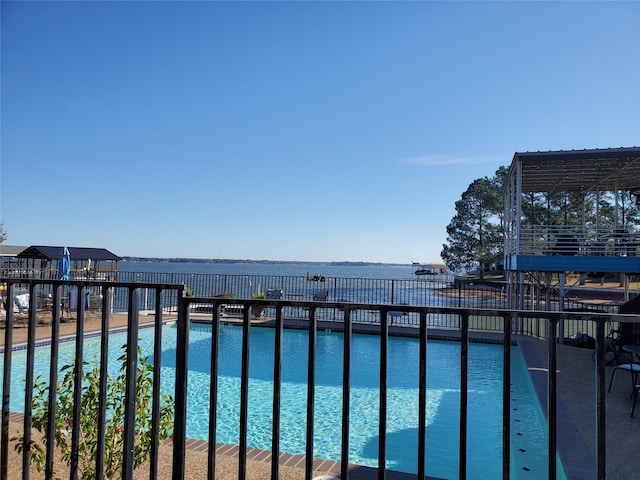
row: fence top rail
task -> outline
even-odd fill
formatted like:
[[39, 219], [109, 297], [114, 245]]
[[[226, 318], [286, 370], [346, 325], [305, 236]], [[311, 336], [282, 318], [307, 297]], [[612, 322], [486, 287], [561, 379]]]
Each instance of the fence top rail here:
[[12, 278], [0, 277], [0, 283], [11, 285], [41, 285], [64, 286], [104, 286], [118, 288], [142, 288], [155, 289], [185, 291], [185, 284], [167, 283], [137, 282], [128, 282], [101, 280], [68, 280], [46, 279], [20, 278]]
[[[292, 280], [303, 280], [312, 285], [329, 285], [334, 283], [358, 281], [375, 283], [392, 282], [400, 283], [411, 282], [424, 282], [425, 278], [390, 278], [348, 277], [326, 275], [310, 277], [303, 275], [284, 275], [265, 273], [227, 273], [205, 272], [162, 272], [109, 270], [101, 273], [110, 273], [129, 277], [144, 276], [152, 278], [160, 278], [173, 277], [180, 278], [232, 277], [250, 279], [263, 278], [287, 281]], [[56, 279], [57, 273], [57, 268], [44, 268], [39, 266], [26, 268], [0, 266], [0, 281], [10, 278], [17, 279], [35, 278], [42, 279]], [[453, 281], [456, 274], [450, 272], [436, 275], [440, 281]], [[72, 268], [71, 273], [72, 281], [76, 275], [83, 275], [78, 280], [86, 279], [86, 270]]]
[[640, 315], [624, 314], [610, 314], [598, 312], [539, 311], [526, 310], [473, 308], [426, 306], [399, 305], [321, 301], [301, 301], [281, 300], [247, 299], [212, 297], [185, 297], [184, 300], [189, 304], [210, 304], [215, 308], [224, 305], [233, 305], [285, 307], [300, 307], [307, 308], [351, 310], [371, 310], [378, 311], [384, 314], [391, 312], [462, 315], [489, 317], [501, 317], [505, 319], [522, 318], [542, 318], [554, 321], [567, 320], [584, 320], [604, 323], [609, 322], [640, 323]]
[[98, 280], [69, 280], [18, 278], [8, 278], [0, 277], [0, 283], [8, 285], [28, 285], [75, 286], [80, 287], [85, 286], [135, 289], [174, 290], [189, 304], [210, 304], [216, 307], [223, 305], [248, 305], [317, 308], [328, 308], [353, 311], [358, 310], [371, 310], [378, 311], [384, 314], [392, 312], [463, 315], [489, 317], [501, 317], [505, 319], [520, 318], [541, 318], [554, 321], [567, 320], [583, 320], [599, 322], [611, 322], [640, 323], [640, 315], [626, 314], [610, 314], [599, 312], [544, 311], [528, 310], [423, 306], [392, 304], [300, 300], [244, 299], [220, 297], [182, 297], [186, 288], [184, 284], [143, 282], [126, 282]]

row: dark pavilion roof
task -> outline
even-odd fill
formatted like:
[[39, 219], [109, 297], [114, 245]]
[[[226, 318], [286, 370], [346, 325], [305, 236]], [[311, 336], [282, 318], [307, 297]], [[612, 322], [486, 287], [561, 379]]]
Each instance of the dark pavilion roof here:
[[[105, 261], [119, 261], [122, 259], [106, 249], [100, 248], [68, 247], [70, 255], [72, 261], [80, 260]], [[61, 257], [61, 252], [64, 247], [60, 246], [30, 246], [18, 254], [16, 258], [25, 258], [47, 260], [57, 260]]]
[[613, 191], [617, 190], [628, 191], [640, 193], [640, 147], [598, 149], [515, 153], [510, 170], [510, 175], [515, 175], [516, 164], [520, 162], [522, 185], [521, 192], [543, 192], [547, 193], [562, 192]]

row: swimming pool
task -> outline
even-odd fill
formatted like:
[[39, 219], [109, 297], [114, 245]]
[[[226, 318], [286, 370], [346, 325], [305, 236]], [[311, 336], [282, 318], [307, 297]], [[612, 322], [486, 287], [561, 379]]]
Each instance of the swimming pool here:
[[[502, 346], [472, 343], [469, 347], [468, 466], [470, 478], [501, 478], [502, 366]], [[458, 477], [459, 373], [459, 343], [428, 341], [426, 465], [428, 475], [444, 478]], [[419, 342], [415, 339], [391, 336], [389, 343], [387, 438], [387, 468], [415, 474], [416, 464]], [[361, 465], [377, 466], [379, 337], [354, 334], [352, 341], [351, 417], [349, 462]], [[512, 479], [546, 477], [546, 434], [541, 412], [535, 400], [519, 349], [512, 347]], [[342, 334], [317, 332], [314, 457], [340, 461], [342, 382]], [[283, 341], [281, 451], [301, 455], [305, 455], [307, 331], [286, 330]], [[274, 330], [266, 328], [252, 328], [249, 399], [248, 443], [250, 447], [267, 450], [271, 448], [272, 387]], [[222, 326], [220, 333], [218, 420], [217, 442], [238, 444], [242, 329], [234, 326]], [[188, 388], [187, 435], [191, 438], [207, 440], [211, 327], [193, 325], [190, 332], [190, 348]], [[163, 330], [162, 390], [173, 395], [176, 328], [166, 325]], [[11, 410], [23, 411], [23, 352], [14, 352]], [[38, 347], [36, 374], [48, 375], [48, 347]], [[110, 358], [117, 359], [125, 342], [125, 333], [118, 333], [110, 339]], [[153, 348], [153, 329], [141, 329], [140, 341], [143, 352], [151, 354]], [[99, 350], [99, 336], [85, 341], [85, 358], [91, 362]], [[64, 342], [60, 350], [60, 366], [72, 361], [74, 342]], [[114, 365], [112, 375], [116, 374], [118, 365]]]

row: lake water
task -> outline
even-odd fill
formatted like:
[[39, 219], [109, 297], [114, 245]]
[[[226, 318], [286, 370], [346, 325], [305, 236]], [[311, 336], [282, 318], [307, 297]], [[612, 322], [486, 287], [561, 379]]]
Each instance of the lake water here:
[[306, 276], [308, 272], [311, 276], [320, 275], [327, 277], [412, 280], [417, 278], [414, 272], [417, 267], [409, 264], [405, 265], [381, 264], [370, 265], [352, 264], [345, 265], [332, 263], [212, 263], [190, 262], [159, 262], [123, 261], [119, 263], [122, 272], [169, 273], [178, 273], [244, 275]]

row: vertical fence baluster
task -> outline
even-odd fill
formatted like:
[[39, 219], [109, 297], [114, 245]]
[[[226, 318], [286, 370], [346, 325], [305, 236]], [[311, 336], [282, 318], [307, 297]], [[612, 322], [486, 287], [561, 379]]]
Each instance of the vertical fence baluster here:
[[418, 478], [424, 478], [425, 474], [425, 455], [427, 448], [426, 442], [427, 424], [427, 313], [423, 311], [420, 314], [420, 344], [418, 389]]
[[177, 290], [178, 296], [178, 313], [176, 339], [176, 369], [174, 426], [173, 439], [173, 480], [183, 480], [185, 476], [186, 425], [187, 405], [187, 382], [189, 343], [189, 325], [190, 321], [189, 314], [189, 302], [183, 297], [183, 288]]
[[59, 351], [59, 335], [61, 311], [62, 292], [63, 286], [58, 284], [54, 287], [52, 299], [53, 303], [53, 307], [51, 333], [51, 348], [49, 378], [49, 390], [46, 438], [47, 439], [45, 465], [45, 474], [46, 478], [53, 478], [54, 450], [56, 407], [58, 375]]
[[343, 377], [342, 400], [342, 428], [341, 451], [341, 473], [340, 478], [343, 480], [348, 480], [349, 476], [349, 471], [348, 467], [349, 459], [350, 409], [351, 354], [351, 338], [352, 334], [351, 315], [351, 309], [345, 306], [344, 313], [343, 354]]
[[596, 319], [596, 357], [596, 437], [597, 459], [597, 478], [600, 480], [605, 480], [606, 476], [606, 403], [605, 393], [606, 383], [605, 356], [606, 352], [605, 341], [605, 319]]
[[247, 471], [246, 467], [248, 420], [248, 401], [250, 346], [251, 314], [251, 308], [245, 306], [243, 313], [242, 338], [241, 369], [241, 378], [239, 432], [239, 456], [238, 479], [242, 480], [246, 479]]
[[[72, 432], [70, 472], [71, 478], [78, 478], [78, 469], [79, 437], [81, 413], [82, 382], [83, 368], [83, 350], [84, 328], [84, 322], [80, 320], [81, 308], [83, 304], [78, 295], [76, 305], [76, 331], [74, 375], [74, 399], [72, 425]], [[73, 286], [78, 294], [79, 295], [77, 283]]]
[[311, 308], [309, 312], [308, 349], [307, 382], [307, 404], [306, 447], [305, 470], [305, 480], [311, 480], [313, 475], [313, 450], [315, 398], [316, 356], [317, 324], [315, 316], [315, 308]]
[[281, 398], [282, 366], [283, 329], [282, 306], [280, 305], [276, 307], [275, 329], [274, 350], [274, 383], [273, 387], [272, 438], [271, 465], [271, 478], [276, 479], [280, 478], [279, 471], [280, 438]]
[[556, 354], [557, 344], [557, 318], [549, 318], [548, 323], [549, 332], [548, 339], [548, 391], [547, 409], [548, 415], [548, 424], [550, 427], [548, 430], [548, 480], [555, 480], [557, 475], [556, 470], [557, 433], [556, 429], [557, 421], [556, 412], [557, 374]]
[[209, 403], [208, 451], [208, 474], [210, 479], [215, 476], [216, 464], [217, 428], [217, 408], [218, 386], [219, 356], [220, 316], [220, 312], [222, 307], [218, 304], [214, 302], [212, 312], [211, 352], [210, 357], [210, 380]]
[[8, 469], [9, 436], [10, 404], [11, 370], [12, 368], [14, 312], [13, 306], [15, 301], [15, 284], [12, 282], [8, 282], [6, 300], [7, 301], [5, 331], [3, 380], [2, 407], [2, 421], [0, 465], [0, 478], [7, 479]]
[[419, 398], [418, 423], [418, 450], [417, 477], [421, 479], [425, 477], [426, 429], [426, 402], [427, 380], [427, 313], [423, 311], [420, 312], [419, 349], [419, 389], [418, 394]]
[[135, 287], [129, 287], [129, 306], [127, 330], [126, 357], [125, 394], [125, 402], [124, 435], [122, 476], [124, 480], [129, 480], [133, 478], [133, 473], [134, 453], [137, 386], [136, 382], [137, 378], [138, 352], [137, 353], [138, 339], [139, 317], [139, 297], [140, 289]]
[[511, 432], [510, 428], [511, 416], [511, 333], [512, 317], [506, 314], [503, 318], [503, 385], [502, 394], [503, 398], [502, 409], [502, 475], [504, 480], [510, 478], [510, 458], [511, 448], [510, 444]]
[[[34, 377], [36, 314], [37, 308], [37, 299], [38, 289], [35, 283], [29, 284], [29, 300], [27, 332], [27, 357], [25, 379], [24, 409], [23, 428], [25, 445], [31, 445], [32, 414]], [[23, 473], [23, 480], [29, 479], [30, 453], [30, 448], [23, 451], [22, 465]]]
[[469, 331], [469, 314], [463, 313], [460, 318], [461, 338], [460, 385], [461, 390], [460, 399], [460, 417], [459, 440], [459, 479], [467, 479], [467, 425], [468, 403], [468, 353]]
[[378, 435], [379, 439], [378, 448], [378, 480], [384, 480], [386, 477], [386, 435], [387, 413], [387, 386], [388, 344], [388, 310], [384, 309], [381, 312], [381, 320], [379, 346], [380, 346], [379, 395], [379, 430]]

